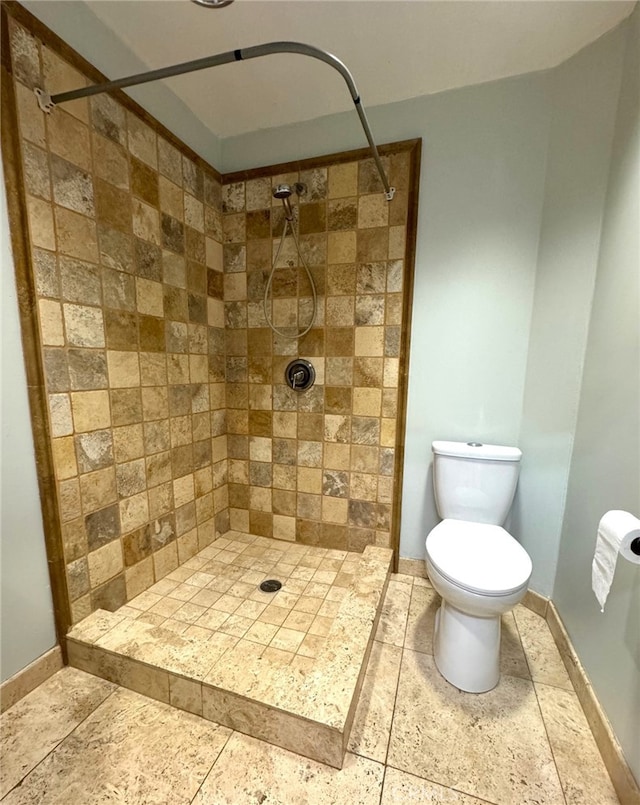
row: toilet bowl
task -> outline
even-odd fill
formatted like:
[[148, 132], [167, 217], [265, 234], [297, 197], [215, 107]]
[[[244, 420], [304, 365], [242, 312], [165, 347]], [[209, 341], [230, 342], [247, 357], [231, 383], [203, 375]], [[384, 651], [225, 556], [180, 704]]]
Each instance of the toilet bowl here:
[[481, 693], [496, 687], [499, 680], [501, 617], [521, 601], [525, 594], [532, 570], [531, 559], [525, 550], [502, 526], [511, 507], [517, 484], [521, 451], [516, 448], [476, 443], [439, 442], [433, 442], [434, 464], [434, 491], [438, 512], [444, 519], [427, 535], [425, 560], [428, 576], [443, 600], [436, 616], [433, 640], [434, 659], [439, 672], [453, 685], [466, 692]]
[[443, 600], [436, 616], [433, 645], [435, 663], [442, 676], [461, 690], [477, 693], [485, 692], [496, 686], [500, 676], [499, 669], [501, 616], [512, 609], [525, 596], [532, 569], [530, 557], [511, 535], [500, 526], [445, 519], [430, 532], [426, 541], [426, 566], [431, 583]]

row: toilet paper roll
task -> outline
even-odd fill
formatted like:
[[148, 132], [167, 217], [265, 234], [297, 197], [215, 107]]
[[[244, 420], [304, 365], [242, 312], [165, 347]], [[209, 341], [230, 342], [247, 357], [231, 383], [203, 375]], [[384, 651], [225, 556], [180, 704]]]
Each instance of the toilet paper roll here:
[[635, 564], [640, 565], [640, 520], [628, 512], [619, 510], [613, 510], [604, 514], [599, 523], [594, 557], [592, 565], [592, 587], [603, 613], [616, 567], [618, 555]]

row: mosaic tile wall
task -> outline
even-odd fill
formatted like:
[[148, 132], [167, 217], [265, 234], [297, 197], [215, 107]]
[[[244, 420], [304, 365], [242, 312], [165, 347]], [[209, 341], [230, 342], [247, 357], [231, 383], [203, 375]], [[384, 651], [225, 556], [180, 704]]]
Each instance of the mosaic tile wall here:
[[74, 623], [98, 607], [113, 609], [150, 586], [228, 529], [227, 454], [225, 421], [224, 332], [220, 177], [183, 153], [136, 115], [105, 94], [63, 105], [47, 117], [38, 109], [31, 87], [44, 85], [52, 93], [84, 85], [84, 77], [12, 19], [10, 33], [32, 260], [67, 582]]
[[[368, 544], [391, 546], [398, 411], [398, 403], [410, 161], [408, 150], [399, 149], [382, 157], [391, 184], [399, 190], [391, 203], [385, 199], [373, 159], [345, 162], [283, 175], [255, 174], [245, 181], [225, 180], [223, 195], [224, 280], [230, 521], [233, 529], [339, 549], [361, 550]], [[272, 188], [279, 183], [305, 183], [307, 193], [295, 198], [301, 247], [318, 289], [318, 310], [313, 329], [299, 341], [283, 339], [267, 328], [262, 299], [285, 220], [281, 201], [272, 198]], [[300, 263], [293, 239], [288, 236], [273, 280], [269, 314], [278, 330], [294, 333], [306, 329], [312, 317], [311, 286]], [[317, 383], [307, 392], [294, 392], [284, 382], [284, 368], [294, 356], [313, 362]]]

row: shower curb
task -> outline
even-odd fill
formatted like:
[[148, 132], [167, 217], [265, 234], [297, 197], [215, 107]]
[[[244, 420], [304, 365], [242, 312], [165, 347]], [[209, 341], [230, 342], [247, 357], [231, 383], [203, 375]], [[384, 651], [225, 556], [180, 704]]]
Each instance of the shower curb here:
[[[265, 685], [259, 658], [248, 658], [241, 674], [237, 674], [237, 663], [232, 654], [225, 668], [224, 653], [206, 671], [184, 672], [184, 657], [179, 656], [181, 647], [191, 657], [198, 657], [198, 643], [211, 645], [201, 638], [179, 635], [160, 626], [142, 623], [117, 613], [98, 610], [79, 623], [67, 636], [68, 661], [72, 666], [206, 719], [336, 768], [342, 766], [372, 645], [375, 637], [390, 574], [392, 559], [392, 550], [369, 546], [360, 556], [358, 567], [327, 636], [327, 641], [310, 672], [288, 666], [271, 670], [274, 685]], [[143, 641], [154, 641], [165, 649], [163, 660], [154, 665], [139, 658]], [[125, 634], [124, 642], [117, 650], [99, 644], [116, 630]]]

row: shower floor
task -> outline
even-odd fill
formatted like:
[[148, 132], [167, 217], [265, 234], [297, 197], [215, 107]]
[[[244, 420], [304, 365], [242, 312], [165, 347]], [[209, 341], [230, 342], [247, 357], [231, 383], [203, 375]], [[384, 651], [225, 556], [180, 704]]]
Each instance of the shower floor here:
[[[98, 610], [76, 625], [66, 637], [71, 665], [239, 731], [336, 767], [341, 767], [365, 669], [389, 575], [392, 550], [369, 546], [362, 554], [314, 547], [230, 531], [114, 613]], [[266, 579], [280, 580], [282, 588], [269, 594], [258, 587]]]

